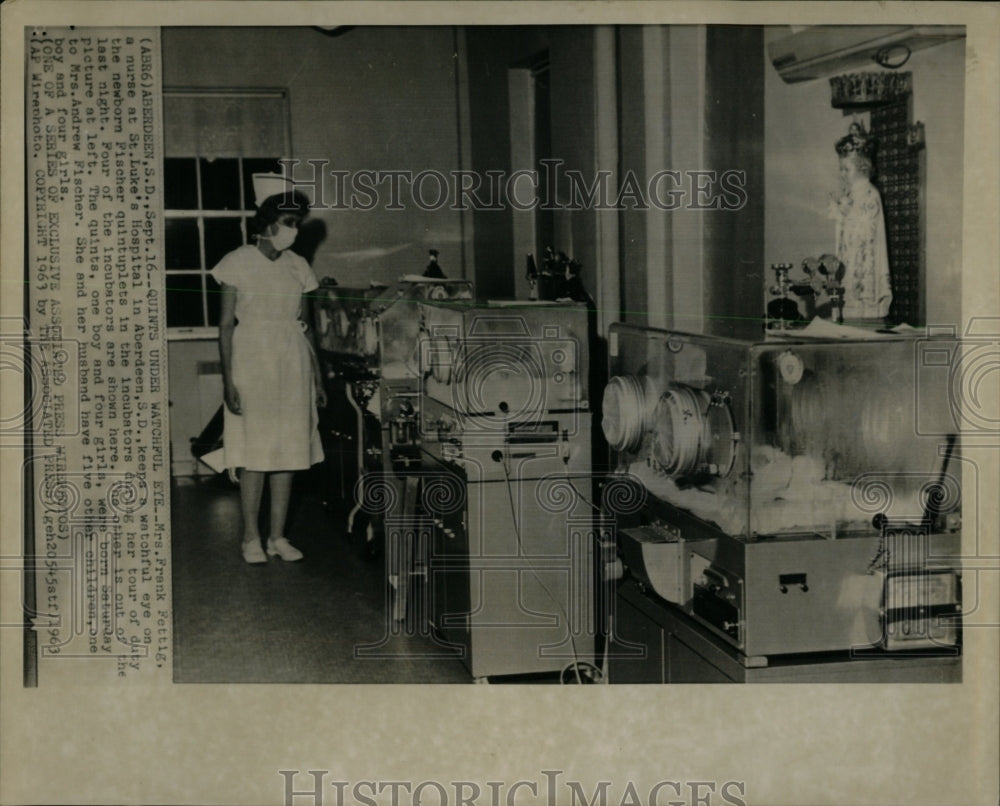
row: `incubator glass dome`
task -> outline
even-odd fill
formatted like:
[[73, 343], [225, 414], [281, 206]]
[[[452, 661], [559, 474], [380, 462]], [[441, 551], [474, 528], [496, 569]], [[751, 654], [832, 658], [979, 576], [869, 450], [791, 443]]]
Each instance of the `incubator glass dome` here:
[[756, 343], [614, 324], [610, 335], [611, 374], [602, 399], [602, 427], [620, 473], [629, 475], [653, 497], [737, 538], [756, 539], [808, 532], [834, 538], [845, 533], [877, 532], [881, 518], [924, 525], [959, 507], [960, 488], [957, 434], [960, 413], [955, 410], [949, 377], [956, 341], [888, 336], [859, 341], [797, 339]]

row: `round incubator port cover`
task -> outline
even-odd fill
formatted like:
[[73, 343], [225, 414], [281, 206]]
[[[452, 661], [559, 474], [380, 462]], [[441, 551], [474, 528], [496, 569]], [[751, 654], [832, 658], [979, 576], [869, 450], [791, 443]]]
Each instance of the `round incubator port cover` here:
[[645, 414], [646, 404], [643, 389], [638, 379], [633, 376], [614, 376], [604, 389], [602, 408], [602, 429], [610, 447], [617, 451], [635, 451], [641, 444], [645, 423]]

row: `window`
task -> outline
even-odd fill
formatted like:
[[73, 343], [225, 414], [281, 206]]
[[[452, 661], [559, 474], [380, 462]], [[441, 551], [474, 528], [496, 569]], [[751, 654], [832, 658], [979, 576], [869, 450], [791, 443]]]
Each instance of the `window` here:
[[281, 172], [280, 158], [289, 153], [287, 94], [281, 90], [165, 90], [164, 95], [165, 142], [164, 175], [166, 302], [168, 337], [175, 339], [213, 335], [219, 319], [219, 287], [208, 273], [227, 252], [249, 241], [247, 225], [255, 210], [251, 174], [261, 172]]

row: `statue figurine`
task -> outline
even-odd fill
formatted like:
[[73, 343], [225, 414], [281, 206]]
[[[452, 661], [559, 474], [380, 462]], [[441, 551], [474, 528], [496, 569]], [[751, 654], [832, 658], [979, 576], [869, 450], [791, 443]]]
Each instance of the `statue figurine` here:
[[892, 298], [882, 202], [878, 191], [870, 181], [874, 170], [875, 143], [859, 123], [852, 123], [848, 134], [839, 140], [835, 146], [839, 159], [842, 196], [831, 200], [829, 216], [836, 221], [836, 256], [844, 265], [842, 314], [845, 321], [883, 319], [887, 316]]

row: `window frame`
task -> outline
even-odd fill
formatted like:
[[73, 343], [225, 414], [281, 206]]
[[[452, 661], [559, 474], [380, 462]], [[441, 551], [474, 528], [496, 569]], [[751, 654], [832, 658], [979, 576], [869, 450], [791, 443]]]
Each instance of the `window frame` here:
[[[272, 159], [271, 155], [215, 154], [173, 154], [165, 141], [164, 146], [164, 160], [174, 158], [195, 160], [196, 208], [167, 208], [163, 208], [164, 224], [172, 220], [195, 219], [198, 229], [199, 267], [167, 269], [164, 265], [165, 280], [168, 284], [172, 276], [195, 276], [201, 279], [201, 309], [203, 322], [209, 322], [208, 300], [209, 284], [208, 274], [212, 267], [206, 264], [205, 219], [239, 219], [243, 244], [249, 243], [245, 222], [254, 215], [255, 209], [243, 209], [245, 198], [243, 159]], [[290, 97], [288, 89], [283, 87], [216, 87], [202, 88], [180, 87], [163, 87], [163, 98], [174, 97], [258, 99], [273, 99], [281, 102], [284, 108], [281, 117], [284, 123], [280, 133], [275, 132], [281, 139], [282, 151], [272, 158], [277, 162], [289, 159], [291, 139], [290, 114]], [[202, 160], [214, 158], [238, 159], [240, 209], [220, 210], [203, 207], [201, 178]], [[218, 333], [218, 325], [197, 325], [167, 326], [166, 331], [168, 341], [194, 340], [216, 338]]]

